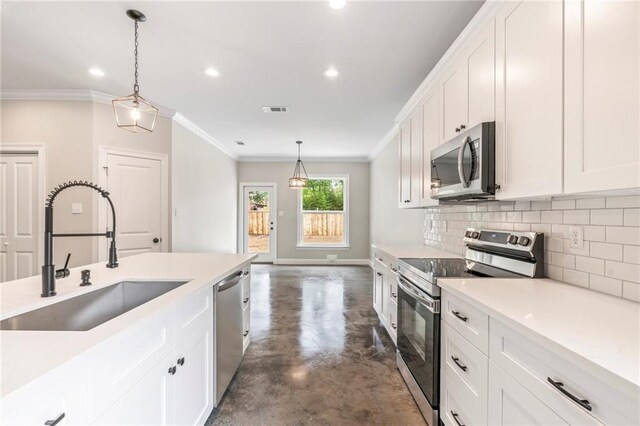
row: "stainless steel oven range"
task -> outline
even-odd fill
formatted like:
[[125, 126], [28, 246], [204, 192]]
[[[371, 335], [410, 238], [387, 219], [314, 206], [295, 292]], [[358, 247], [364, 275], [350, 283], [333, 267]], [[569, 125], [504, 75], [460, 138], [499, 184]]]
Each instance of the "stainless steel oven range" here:
[[526, 278], [541, 277], [544, 273], [544, 264], [543, 260], [544, 242], [543, 234], [532, 232], [516, 232], [467, 229], [463, 239], [466, 249], [464, 258], [426, 258], [400, 259], [397, 276], [398, 284], [397, 366], [426, 420], [432, 426], [438, 425], [440, 354], [440, 289], [437, 284], [437, 280], [444, 277], [457, 278], [512, 278], [517, 277]]

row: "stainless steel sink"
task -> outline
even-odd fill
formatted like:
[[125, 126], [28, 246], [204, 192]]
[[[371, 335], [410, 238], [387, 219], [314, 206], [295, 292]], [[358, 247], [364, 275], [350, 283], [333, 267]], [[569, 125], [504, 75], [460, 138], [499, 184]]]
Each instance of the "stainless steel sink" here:
[[86, 331], [106, 322], [170, 291], [184, 284], [189, 281], [123, 281], [107, 287], [82, 295], [0, 321], [0, 330], [28, 330], [51, 331]]

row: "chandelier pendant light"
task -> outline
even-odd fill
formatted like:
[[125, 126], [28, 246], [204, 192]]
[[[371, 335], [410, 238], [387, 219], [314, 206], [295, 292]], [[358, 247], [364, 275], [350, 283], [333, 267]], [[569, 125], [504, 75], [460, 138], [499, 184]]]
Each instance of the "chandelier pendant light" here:
[[135, 133], [139, 133], [152, 132], [154, 127], [158, 111], [156, 107], [146, 100], [139, 94], [138, 73], [138, 22], [146, 22], [146, 17], [143, 13], [136, 10], [127, 10], [126, 15], [134, 21], [135, 38], [134, 47], [134, 80], [133, 93], [127, 96], [116, 99], [112, 101], [117, 126]]
[[[306, 170], [302, 161], [300, 157], [300, 150], [302, 141], [296, 141], [298, 148], [298, 158], [294, 170], [293, 176], [289, 180], [289, 188], [298, 189], [306, 187], [308, 183], [309, 179]], [[304, 176], [301, 174], [304, 173]]]

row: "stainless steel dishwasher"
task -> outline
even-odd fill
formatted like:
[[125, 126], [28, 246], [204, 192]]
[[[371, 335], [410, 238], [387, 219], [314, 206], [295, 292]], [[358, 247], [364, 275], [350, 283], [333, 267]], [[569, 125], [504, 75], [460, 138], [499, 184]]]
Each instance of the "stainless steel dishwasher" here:
[[216, 346], [216, 407], [221, 400], [243, 357], [242, 302], [242, 287], [243, 271], [238, 271], [228, 276], [215, 287], [217, 292], [216, 317], [216, 334], [215, 338]]

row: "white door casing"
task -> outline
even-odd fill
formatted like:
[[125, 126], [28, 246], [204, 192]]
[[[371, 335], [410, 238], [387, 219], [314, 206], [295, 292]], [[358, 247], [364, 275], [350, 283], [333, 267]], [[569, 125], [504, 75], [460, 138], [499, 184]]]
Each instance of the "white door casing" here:
[[[119, 258], [147, 252], [157, 252], [168, 251], [168, 159], [166, 155], [130, 151], [114, 150], [107, 147], [100, 147], [99, 164], [100, 174], [99, 185], [108, 191], [116, 212], [116, 239]], [[98, 220], [98, 230], [112, 230], [111, 212], [106, 201], [99, 197]], [[100, 261], [106, 260], [110, 240], [101, 239], [98, 246], [99, 257]]]
[[3, 146], [0, 153], [0, 281], [7, 281], [38, 275], [38, 263], [42, 257], [39, 249], [40, 235], [40, 225], [43, 216], [44, 194], [43, 148], [39, 146]]
[[250, 182], [240, 182], [239, 229], [241, 233], [239, 240], [241, 246], [239, 251], [242, 253], [249, 253], [249, 236], [248, 232], [249, 216], [248, 196], [250, 191], [263, 191], [268, 193], [269, 203], [269, 212], [270, 232], [268, 240], [269, 250], [267, 253], [258, 253], [257, 262], [274, 262], [277, 258], [277, 184], [272, 182]]

